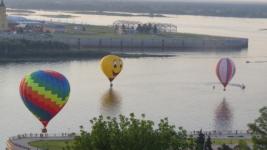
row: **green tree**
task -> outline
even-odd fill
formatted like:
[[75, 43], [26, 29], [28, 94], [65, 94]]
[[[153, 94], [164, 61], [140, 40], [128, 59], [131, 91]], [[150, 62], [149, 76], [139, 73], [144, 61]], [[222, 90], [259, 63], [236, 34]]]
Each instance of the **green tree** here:
[[208, 137], [205, 144], [205, 150], [212, 150], [212, 142], [210, 136], [208, 136]]
[[196, 140], [196, 150], [203, 150], [204, 148], [205, 140], [205, 136], [202, 132], [202, 130], [200, 130], [199, 134]]
[[153, 33], [156, 34], [158, 33], [158, 29], [156, 23], [153, 27]]
[[234, 150], [251, 150], [246, 141], [244, 140], [239, 140], [239, 141], [238, 145], [234, 147]]
[[194, 148], [194, 142], [193, 138], [188, 136], [185, 130], [181, 127], [177, 129], [175, 126], [169, 124], [168, 118], [161, 119], [157, 127], [154, 126], [154, 121], [146, 120], [143, 114], [141, 119], [137, 119], [133, 113], [128, 117], [121, 115], [117, 118], [113, 118], [109, 117], [105, 118], [102, 116], [100, 116], [91, 120], [92, 128], [91, 132], [85, 131], [81, 125], [80, 136], [75, 137], [75, 141], [73, 146], [67, 148], [65, 149], [80, 150], [190, 150]]
[[222, 146], [217, 149], [220, 150], [234, 150], [228, 146], [229, 145], [223, 144]]
[[267, 107], [264, 107], [260, 109], [260, 117], [255, 120], [255, 122], [248, 125], [251, 131], [252, 135], [252, 140], [254, 144], [254, 149], [257, 150], [266, 150], [267, 148]]
[[136, 31], [139, 33], [142, 33], [142, 28], [141, 24], [138, 24], [137, 29], [136, 27]]

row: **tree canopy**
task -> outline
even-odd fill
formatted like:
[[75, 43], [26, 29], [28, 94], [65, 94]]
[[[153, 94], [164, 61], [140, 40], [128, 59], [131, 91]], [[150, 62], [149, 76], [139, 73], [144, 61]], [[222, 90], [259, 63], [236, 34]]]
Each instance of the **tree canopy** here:
[[267, 107], [264, 107], [260, 109], [260, 117], [257, 118], [254, 123], [252, 123], [248, 125], [252, 133], [252, 138], [254, 145], [254, 149], [257, 150], [266, 150], [267, 148]]
[[102, 116], [97, 117], [99, 118], [94, 118], [90, 121], [92, 125], [92, 129], [90, 132], [84, 130], [83, 126], [79, 127], [81, 128], [80, 135], [75, 138], [74, 146], [67, 146], [67, 149], [76, 150], [187, 150], [192, 149], [195, 147], [193, 138], [188, 136], [186, 131], [182, 127], [177, 128], [173, 125], [170, 125], [167, 118], [161, 119], [156, 128], [153, 121], [145, 119], [145, 115], [141, 115], [141, 119], [136, 118], [132, 112], [129, 117], [122, 115], [121, 114], [118, 118], [114, 117], [114, 118], [109, 117], [105, 118]]

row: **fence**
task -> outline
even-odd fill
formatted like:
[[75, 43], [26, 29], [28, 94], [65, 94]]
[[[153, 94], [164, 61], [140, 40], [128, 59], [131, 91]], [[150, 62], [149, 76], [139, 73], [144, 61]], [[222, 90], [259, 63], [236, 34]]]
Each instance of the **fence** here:
[[[219, 131], [214, 130], [210, 131], [202, 131], [202, 133], [206, 136], [210, 136], [212, 138], [244, 138], [248, 139], [246, 138], [251, 138], [251, 133], [247, 130], [233, 130]], [[194, 136], [192, 137], [196, 137], [198, 136], [200, 131], [192, 131], [187, 134]]]
[[20, 134], [16, 136], [10, 137], [7, 141], [7, 150], [32, 150], [32, 148], [26, 144], [22, 144], [18, 141], [22, 140], [29, 139], [32, 141], [41, 140], [52, 140], [59, 139], [64, 140], [72, 139], [74, 138], [76, 134], [74, 133], [69, 133], [51, 134], [35, 134], [31, 133], [29, 134]]

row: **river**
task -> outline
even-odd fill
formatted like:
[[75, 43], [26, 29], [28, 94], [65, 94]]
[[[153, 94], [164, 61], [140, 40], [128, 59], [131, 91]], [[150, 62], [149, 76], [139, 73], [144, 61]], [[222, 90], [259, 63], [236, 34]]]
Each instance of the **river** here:
[[[261, 29], [267, 28], [267, 19], [255, 19], [191, 16], [180, 16], [168, 15], [164, 18], [107, 16], [91, 15], [78, 15], [74, 20], [97, 25], [111, 25], [114, 20], [135, 20], [145, 22], [163, 22], [177, 24], [179, 32], [241, 37], [249, 38], [249, 49], [233, 53], [229, 52], [225, 53], [211, 52], [176, 52], [176, 57], [156, 58], [158, 57], [142, 58], [124, 58], [124, 68], [120, 75], [115, 79], [112, 94], [109, 90], [109, 82], [101, 72], [99, 64], [99, 60], [35, 63], [8, 63], [0, 65], [0, 71], [1, 75], [0, 82], [1, 99], [0, 106], [0, 116], [1, 120], [0, 129], [1, 136], [0, 137], [1, 146], [5, 146], [5, 141], [8, 137], [24, 133], [40, 133], [42, 126], [38, 121], [27, 109], [20, 98], [18, 87], [20, 82], [24, 75], [39, 69], [50, 69], [58, 71], [64, 74], [69, 80], [71, 87], [71, 94], [68, 102], [62, 111], [49, 123], [48, 132], [52, 133], [69, 132], [79, 132], [79, 125], [84, 125], [87, 130], [90, 126], [89, 120], [93, 117], [102, 114], [106, 116], [115, 116], [119, 114], [127, 114], [134, 112], [138, 117], [142, 113], [146, 113], [146, 118], [156, 121], [167, 116], [171, 122], [177, 126], [182, 126], [189, 131], [202, 129], [205, 130], [247, 130], [247, 124], [254, 121], [259, 115], [258, 110], [262, 107], [267, 105], [267, 52], [266, 48], [267, 38], [267, 31], [262, 31]], [[219, 58], [228, 56], [233, 59], [237, 68], [237, 72], [230, 85], [225, 92], [219, 83], [215, 73], [215, 67]], [[36, 11], [36, 13], [31, 15], [27, 15], [26, 18], [45, 19], [52, 19], [40, 17], [40, 13], [62, 14], [67, 12], [52, 12]], [[243, 90], [235, 84], [245, 84], [247, 89]], [[245, 63], [248, 59], [251, 63]], [[215, 89], [211, 88], [215, 85]]]

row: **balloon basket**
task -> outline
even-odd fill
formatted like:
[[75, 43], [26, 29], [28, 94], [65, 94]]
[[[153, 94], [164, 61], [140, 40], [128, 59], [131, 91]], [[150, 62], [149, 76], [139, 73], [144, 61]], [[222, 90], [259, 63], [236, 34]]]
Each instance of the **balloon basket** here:
[[45, 128], [43, 128], [42, 131], [42, 133], [47, 133], [47, 129]]

